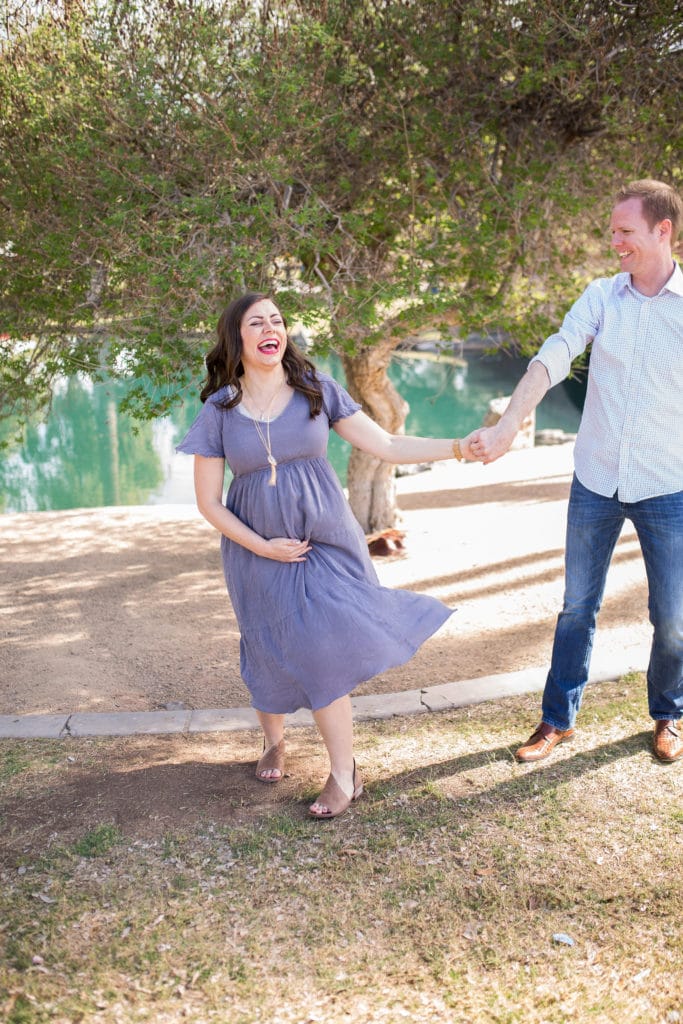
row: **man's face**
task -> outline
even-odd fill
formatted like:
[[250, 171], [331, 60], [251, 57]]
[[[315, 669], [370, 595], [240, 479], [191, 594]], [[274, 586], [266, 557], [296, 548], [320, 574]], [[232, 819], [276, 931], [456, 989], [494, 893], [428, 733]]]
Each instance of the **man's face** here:
[[642, 201], [638, 198], [630, 198], [616, 205], [612, 212], [611, 223], [612, 245], [619, 258], [622, 271], [627, 271], [636, 277], [658, 266], [662, 256], [662, 235], [660, 224], [650, 228], [642, 212]]

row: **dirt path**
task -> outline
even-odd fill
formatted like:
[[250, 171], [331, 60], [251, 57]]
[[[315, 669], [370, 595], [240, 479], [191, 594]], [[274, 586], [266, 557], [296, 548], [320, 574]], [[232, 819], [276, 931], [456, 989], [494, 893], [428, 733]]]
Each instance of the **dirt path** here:
[[[0, 714], [157, 709], [176, 702], [193, 709], [244, 706], [249, 700], [239, 674], [239, 636], [222, 577], [217, 536], [191, 506], [145, 506], [0, 516], [0, 645]], [[406, 547], [404, 557], [374, 560], [382, 583], [432, 594], [459, 610], [407, 665], [380, 675], [357, 689], [356, 694], [391, 692], [517, 670], [546, 663], [562, 595], [564, 525], [571, 470], [571, 444], [512, 453], [493, 466], [437, 464], [430, 471], [398, 480]], [[648, 635], [646, 590], [641, 555], [633, 532], [625, 531], [617, 548], [599, 625], [627, 643]]]

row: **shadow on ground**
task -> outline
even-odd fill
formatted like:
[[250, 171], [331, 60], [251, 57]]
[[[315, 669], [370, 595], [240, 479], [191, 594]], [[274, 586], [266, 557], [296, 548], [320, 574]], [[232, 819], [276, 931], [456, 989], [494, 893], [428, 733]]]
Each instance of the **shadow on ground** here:
[[[296, 729], [289, 738], [286, 779], [276, 785], [263, 785], [254, 778], [257, 749], [255, 732], [229, 737], [212, 736], [191, 740], [178, 736], [99, 741], [63, 741], [59, 744], [44, 743], [42, 750], [60, 760], [50, 771], [34, 775], [8, 796], [0, 809], [3, 832], [2, 862], [11, 866], [56, 844], [62, 848], [103, 823], [116, 824], [126, 840], [147, 839], [190, 830], [208, 822], [228, 830], [283, 811], [297, 818], [307, 818], [307, 807], [324, 781], [327, 766], [316, 735], [312, 729]], [[519, 803], [651, 748], [651, 731], [639, 731], [611, 742], [581, 749], [563, 746], [549, 762], [531, 766], [514, 763], [514, 749], [523, 737], [517, 728], [509, 746], [483, 748], [432, 764], [425, 749], [422, 765], [405, 771], [370, 775], [366, 785], [366, 802], [393, 801], [403, 793], [458, 778], [475, 771], [492, 770], [483, 787], [452, 800], [454, 815], [485, 796], [487, 801]], [[500, 781], [493, 769], [503, 761], [514, 773]], [[394, 728], [410, 732], [410, 720], [395, 719]], [[440, 723], [441, 728], [451, 726], [445, 712]], [[363, 815], [363, 802], [354, 809], [354, 815]], [[39, 750], [38, 744], [23, 744], [23, 749]], [[253, 761], [247, 752], [254, 748]]]

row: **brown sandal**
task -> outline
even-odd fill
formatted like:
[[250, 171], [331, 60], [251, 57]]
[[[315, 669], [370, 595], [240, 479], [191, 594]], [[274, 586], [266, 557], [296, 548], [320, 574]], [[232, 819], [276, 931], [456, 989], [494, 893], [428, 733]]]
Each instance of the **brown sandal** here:
[[[285, 754], [285, 743], [284, 738], [277, 743], [265, 750], [265, 739], [264, 742], [264, 749], [265, 751], [257, 763], [255, 774], [257, 779], [261, 782], [271, 784], [279, 782], [284, 776]], [[281, 773], [277, 776], [273, 777], [264, 777], [262, 773], [269, 770], [276, 770]]]
[[320, 813], [309, 808], [309, 814], [319, 820], [326, 820], [334, 818], [342, 814], [349, 808], [350, 804], [361, 796], [363, 792], [363, 783], [354, 761], [353, 783], [354, 787], [353, 793], [350, 798], [341, 788], [331, 772], [323, 789], [315, 802], [326, 807], [328, 811]]

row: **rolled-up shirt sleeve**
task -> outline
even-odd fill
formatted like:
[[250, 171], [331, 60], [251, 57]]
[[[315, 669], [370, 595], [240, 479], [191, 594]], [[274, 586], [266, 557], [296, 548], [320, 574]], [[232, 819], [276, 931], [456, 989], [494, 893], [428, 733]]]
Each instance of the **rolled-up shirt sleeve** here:
[[558, 332], [549, 336], [529, 365], [534, 362], [541, 362], [548, 372], [551, 386], [555, 386], [569, 375], [573, 360], [583, 353], [595, 336], [600, 326], [601, 320], [602, 294], [597, 282], [593, 282], [576, 301], [566, 315]]

